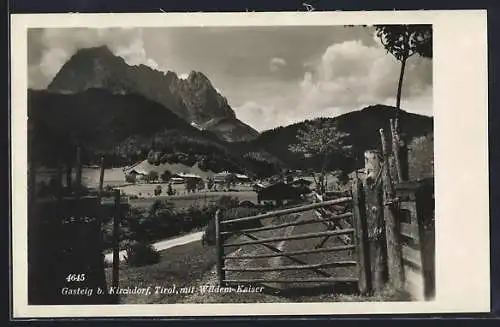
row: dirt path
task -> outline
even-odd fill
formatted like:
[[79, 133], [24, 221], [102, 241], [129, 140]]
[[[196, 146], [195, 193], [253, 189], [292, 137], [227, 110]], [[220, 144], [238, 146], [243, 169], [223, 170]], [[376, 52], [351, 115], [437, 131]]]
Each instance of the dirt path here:
[[[182, 236], [157, 242], [152, 245], [156, 250], [160, 251], [168, 249], [177, 246], [201, 240], [203, 232], [197, 232]], [[105, 262], [110, 264], [113, 263], [113, 252], [105, 254]], [[126, 251], [122, 249], [119, 254], [120, 261], [124, 261], [126, 255]]]
[[[282, 266], [284, 265], [285, 257], [279, 256], [275, 257], [272, 257], [268, 259], [269, 263], [269, 266], [273, 267]], [[290, 227], [286, 227], [284, 231], [283, 236], [286, 237], [290, 236], [293, 232], [295, 226], [288, 226]], [[278, 250], [283, 251], [285, 247], [287, 240], [282, 240], [284, 241], [280, 241], [276, 247]], [[280, 274], [278, 271], [274, 271], [269, 274], [269, 278], [272, 279], [278, 279]], [[279, 288], [280, 288], [282, 284], [276, 283], [269, 284], [274, 287]]]

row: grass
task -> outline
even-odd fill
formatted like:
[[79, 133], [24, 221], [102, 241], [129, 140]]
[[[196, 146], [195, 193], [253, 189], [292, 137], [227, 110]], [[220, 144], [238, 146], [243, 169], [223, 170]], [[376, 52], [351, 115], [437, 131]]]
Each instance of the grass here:
[[[195, 281], [199, 279], [212, 268], [216, 261], [215, 248], [203, 248], [200, 241], [187, 244], [171, 248], [160, 252], [160, 262], [152, 265], [140, 267], [129, 267], [122, 263], [120, 269], [120, 280], [119, 284], [120, 288], [151, 287], [153, 293], [156, 286], [167, 288], [176, 285], [176, 288], [193, 286]], [[152, 294], [148, 296], [142, 295], [128, 295], [120, 297], [120, 303], [125, 304], [177, 303], [181, 301], [185, 294]], [[111, 270], [109, 267], [106, 271], [108, 285], [111, 285]]]

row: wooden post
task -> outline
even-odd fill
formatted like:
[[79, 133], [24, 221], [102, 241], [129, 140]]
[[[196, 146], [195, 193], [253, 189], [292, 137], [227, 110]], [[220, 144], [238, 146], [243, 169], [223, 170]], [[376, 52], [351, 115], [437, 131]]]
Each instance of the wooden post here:
[[[100, 174], [98, 190], [98, 203], [100, 207], [101, 208], [102, 208], [102, 204], [101, 204], [103, 188], [104, 170], [104, 156], [102, 156], [101, 159]], [[99, 240], [101, 247], [103, 243], [102, 236], [102, 225], [103, 221], [102, 216], [102, 210], [100, 210], [98, 215], [97, 218], [97, 224], [99, 227]]]
[[396, 166], [397, 176], [397, 181], [399, 182], [408, 181], [409, 177], [408, 149], [406, 143], [401, 137], [399, 131], [399, 120], [390, 119], [391, 134], [393, 154]]
[[104, 168], [105, 162], [105, 157], [103, 156], [101, 156], [100, 177], [99, 178], [99, 193], [100, 197], [103, 190], [104, 177], [105, 167]]
[[387, 263], [385, 239], [385, 233], [383, 219], [382, 190], [381, 183], [375, 183], [372, 176], [372, 171], [379, 171], [381, 168], [379, 151], [373, 150], [369, 150], [365, 152], [365, 167], [367, 174], [367, 178], [364, 184], [365, 201], [367, 228], [367, 235], [369, 247], [370, 269], [373, 291], [377, 292], [382, 290], [387, 280]]
[[406, 142], [404, 139], [403, 134], [399, 136], [399, 160], [401, 167], [402, 182], [403, 181], [408, 181], [409, 179], [409, 166], [408, 147]]
[[29, 165], [28, 168], [28, 179], [29, 201], [33, 201], [34, 205], [36, 198], [36, 164], [35, 145], [34, 147], [35, 139], [35, 127], [32, 121], [28, 120], [28, 135], [29, 139], [28, 150], [28, 155], [29, 153], [28, 160]]
[[372, 292], [372, 284], [370, 270], [370, 258], [369, 258], [366, 226], [365, 203], [364, 194], [361, 181], [356, 177], [354, 180], [352, 189], [353, 205], [353, 225], [355, 232], [355, 239], [357, 251], [358, 269], [358, 274], [359, 278], [358, 287], [361, 294], [368, 294]]
[[62, 164], [61, 159], [58, 155], [57, 160], [57, 169], [56, 174], [57, 190], [57, 194], [58, 202], [60, 202], [62, 198], [63, 194], [63, 162]]
[[432, 230], [426, 231], [425, 224], [426, 217], [424, 217], [430, 213], [425, 213], [424, 207], [428, 205], [428, 202], [432, 195], [428, 189], [426, 190], [424, 185], [419, 185], [416, 191], [416, 221], [418, 225], [418, 234], [422, 272], [424, 285], [424, 298], [427, 299], [434, 297], [435, 293], [435, 274], [434, 270], [435, 246], [435, 234]]
[[214, 218], [215, 228], [216, 253], [217, 259], [217, 274], [219, 286], [222, 286], [224, 282], [225, 278], [225, 273], [223, 269], [224, 262], [223, 258], [224, 254], [223, 240], [221, 238], [221, 234], [220, 213], [220, 209], [218, 209], [215, 214], [215, 220]]
[[395, 194], [389, 170], [388, 157], [389, 159], [389, 153], [383, 129], [379, 129], [383, 152], [383, 170], [382, 174], [383, 192], [384, 213], [387, 253], [388, 277], [391, 285], [398, 290], [403, 288], [404, 278], [404, 272], [402, 264], [402, 246], [400, 237], [399, 222], [397, 216], [397, 210], [394, 202]]
[[369, 184], [371, 184], [375, 182], [377, 178], [377, 175], [380, 169], [380, 155], [379, 151], [373, 150], [367, 150], [369, 151], [365, 151], [364, 155], [365, 159], [365, 181]]
[[71, 191], [72, 183], [72, 164], [71, 160], [68, 160], [66, 168], [66, 185], [69, 191], [70, 189]]
[[121, 196], [119, 190], [114, 190], [115, 212], [113, 223], [113, 252], [112, 275], [112, 285], [117, 288], [119, 284], [119, 266], [120, 262], [119, 253], [120, 250], [119, 245], [119, 227], [121, 215]]
[[76, 188], [75, 191], [78, 198], [81, 194], [82, 188], [82, 168], [81, 153], [81, 149], [80, 145], [77, 145], [76, 152], [76, 168], [75, 166], [76, 171], [75, 186]]

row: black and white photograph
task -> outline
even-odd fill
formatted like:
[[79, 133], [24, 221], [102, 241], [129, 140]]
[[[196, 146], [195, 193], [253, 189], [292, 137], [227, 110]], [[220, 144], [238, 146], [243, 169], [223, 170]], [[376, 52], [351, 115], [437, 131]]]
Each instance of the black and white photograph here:
[[435, 26], [429, 22], [346, 24], [333, 22], [324, 25], [274, 24], [223, 26], [197, 23], [188, 26], [54, 26], [31, 26], [26, 29], [26, 84], [26, 163], [24, 167], [26, 198], [26, 297], [28, 306], [210, 304], [434, 302], [441, 286], [436, 281], [439, 222], [435, 192], [435, 133], [439, 138], [434, 119], [441, 108], [436, 107], [435, 65], [446, 64], [435, 59]]

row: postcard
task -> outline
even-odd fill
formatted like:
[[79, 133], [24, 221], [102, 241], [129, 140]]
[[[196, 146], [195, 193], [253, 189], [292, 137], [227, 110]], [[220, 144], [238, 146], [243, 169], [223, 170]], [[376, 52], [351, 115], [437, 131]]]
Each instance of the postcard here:
[[11, 16], [12, 278], [13, 318], [319, 315], [484, 312], [490, 311], [488, 157], [487, 44], [486, 11], [449, 11], [93, 14], [19, 14]]

